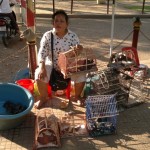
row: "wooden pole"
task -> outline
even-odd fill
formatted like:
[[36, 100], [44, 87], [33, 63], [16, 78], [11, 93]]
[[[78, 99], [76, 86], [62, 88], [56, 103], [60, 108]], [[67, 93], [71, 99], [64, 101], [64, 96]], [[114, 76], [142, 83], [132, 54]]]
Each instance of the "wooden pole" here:
[[144, 14], [145, 1], [146, 0], [143, 0], [142, 10], [142, 14]]
[[53, 13], [55, 13], [55, 0], [53, 0]]
[[109, 6], [110, 2], [109, 4], [110, 0], [107, 0], [107, 14], [109, 14]]
[[30, 78], [33, 79], [34, 79], [35, 70], [37, 67], [37, 58], [36, 49], [36, 45], [35, 41], [31, 41], [33, 42], [27, 42], [28, 46], [28, 55], [29, 69]]
[[71, 0], [71, 15], [73, 11], [73, 0]]

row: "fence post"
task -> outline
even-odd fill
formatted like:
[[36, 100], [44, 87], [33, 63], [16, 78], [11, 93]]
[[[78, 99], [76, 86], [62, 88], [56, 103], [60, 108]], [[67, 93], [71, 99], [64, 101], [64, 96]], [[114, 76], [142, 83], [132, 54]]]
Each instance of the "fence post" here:
[[28, 48], [28, 62], [29, 70], [30, 78], [34, 79], [34, 76], [35, 70], [37, 67], [37, 53], [36, 40], [36, 36], [34, 32], [29, 28], [27, 29], [22, 33], [21, 37], [25, 38], [27, 42]]
[[138, 18], [137, 16], [133, 24], [133, 29], [134, 27], [133, 33], [132, 46], [133, 47], [137, 49], [138, 40], [139, 34], [141, 23], [139, 16]]
[[35, 4], [34, 6], [35, 2], [34, 0], [26, 0], [27, 10], [27, 26], [32, 36], [34, 33], [34, 38], [27, 38], [28, 52], [28, 58], [29, 70], [30, 76], [33, 80], [34, 78], [35, 69], [37, 68], [37, 53], [36, 44], [35, 29]]
[[29, 41], [31, 42], [27, 42], [28, 46], [28, 55], [29, 69], [30, 78], [34, 79], [35, 70], [37, 67], [37, 61], [36, 46], [36, 42], [34, 41]]
[[143, 0], [142, 10], [142, 14], [144, 14], [145, 2], [145, 0]]
[[35, 34], [35, 13], [34, 2], [33, 1], [35, 0], [26, 0], [27, 8], [27, 27], [30, 28]]
[[55, 13], [55, 0], [53, 0], [53, 13]]

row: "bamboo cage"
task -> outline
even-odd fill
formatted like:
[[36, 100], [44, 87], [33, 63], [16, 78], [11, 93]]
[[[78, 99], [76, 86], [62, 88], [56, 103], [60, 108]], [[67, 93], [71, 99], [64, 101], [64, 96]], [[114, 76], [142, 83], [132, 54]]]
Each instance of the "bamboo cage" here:
[[98, 70], [97, 69], [96, 55], [95, 57], [93, 50], [89, 48], [83, 48], [77, 49], [76, 47], [72, 47], [69, 51], [65, 52], [59, 54], [58, 60], [58, 64], [61, 71], [63, 75], [67, 78], [74, 74], [85, 73]]
[[34, 148], [35, 150], [39, 148], [54, 147], [60, 147], [61, 145], [60, 141], [59, 126], [59, 122], [58, 118], [54, 115], [51, 109], [47, 108], [44, 108], [42, 109], [37, 113], [35, 125], [35, 141]]

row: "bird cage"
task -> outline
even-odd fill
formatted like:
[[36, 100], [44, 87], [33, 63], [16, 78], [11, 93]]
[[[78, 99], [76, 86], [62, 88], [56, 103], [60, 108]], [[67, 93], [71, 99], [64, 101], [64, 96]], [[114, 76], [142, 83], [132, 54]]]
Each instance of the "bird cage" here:
[[94, 54], [92, 49], [87, 48], [83, 48], [77, 49], [76, 47], [72, 47], [69, 51], [65, 52], [59, 54], [58, 60], [58, 64], [61, 71], [65, 78], [67, 78], [71, 76], [73, 74], [87, 72], [96, 71], [97, 69], [96, 60], [96, 56]]
[[120, 84], [119, 77], [119, 72], [117, 70], [109, 68], [107, 68], [105, 69], [100, 71], [96, 71], [94, 72], [88, 73], [86, 82], [85, 87], [84, 93], [85, 97], [89, 96], [90, 95], [108, 95], [117, 93], [116, 95], [117, 105], [124, 105], [122, 104], [126, 103], [128, 95], [128, 91], [125, 91], [123, 86]]
[[90, 82], [91, 86], [91, 87], [95, 92], [96, 93], [102, 95], [109, 94], [113, 94], [117, 92], [120, 88], [120, 86], [118, 78], [118, 72], [116, 72], [108, 68], [107, 69], [99, 71], [92, 72], [87, 75], [87, 80], [86, 85], [88, 81]]
[[60, 124], [60, 134], [61, 138], [63, 138], [75, 136], [83, 136], [87, 135], [86, 123], [86, 119], [84, 114], [76, 114], [72, 112], [69, 112], [67, 113], [61, 117]]
[[124, 51], [116, 53], [115, 53], [111, 55], [109, 62], [109, 63], [108, 65], [112, 67], [115, 67], [119, 69], [121, 68], [124, 69], [132, 66], [136, 66], [137, 65], [136, 62], [135, 56], [133, 52], [131, 51]]
[[46, 108], [42, 108], [44, 109], [41, 109], [38, 113], [36, 117], [35, 128], [35, 140], [34, 149], [42, 148], [47, 147], [57, 147], [61, 146], [60, 140], [59, 127], [59, 121], [57, 117], [56, 119], [56, 116], [52, 113], [51, 109]]
[[90, 136], [95, 137], [108, 134], [112, 134], [116, 133], [117, 116], [118, 114], [116, 98], [116, 94], [112, 94], [114, 95], [102, 95], [88, 96], [86, 100], [86, 115], [87, 129], [89, 133]]

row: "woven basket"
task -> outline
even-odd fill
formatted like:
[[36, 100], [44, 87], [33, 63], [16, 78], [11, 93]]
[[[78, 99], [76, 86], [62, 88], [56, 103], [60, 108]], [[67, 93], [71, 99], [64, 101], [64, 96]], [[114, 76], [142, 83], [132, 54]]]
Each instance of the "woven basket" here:
[[92, 49], [87, 48], [83, 48], [78, 50], [74, 47], [72, 47], [69, 51], [65, 52], [59, 54], [58, 60], [58, 64], [61, 71], [63, 75], [67, 78], [71, 76], [73, 74], [85, 72], [85, 73], [87, 72], [96, 71], [97, 69], [96, 60], [96, 56], [94, 54]]

